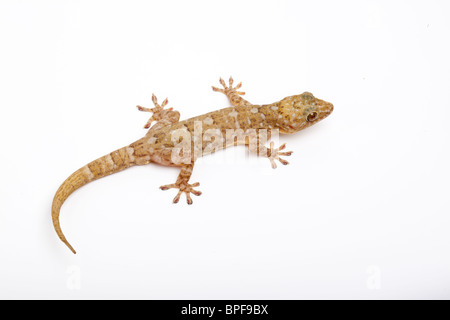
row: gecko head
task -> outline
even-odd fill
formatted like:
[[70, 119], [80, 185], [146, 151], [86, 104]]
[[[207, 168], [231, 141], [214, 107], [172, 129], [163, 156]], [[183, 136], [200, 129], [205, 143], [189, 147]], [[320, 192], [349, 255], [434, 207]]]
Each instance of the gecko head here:
[[301, 93], [303, 94], [287, 97], [280, 101], [278, 105], [278, 126], [281, 133], [293, 133], [299, 131], [312, 125], [327, 117], [333, 110], [334, 106], [330, 103], [315, 97], [309, 92]]

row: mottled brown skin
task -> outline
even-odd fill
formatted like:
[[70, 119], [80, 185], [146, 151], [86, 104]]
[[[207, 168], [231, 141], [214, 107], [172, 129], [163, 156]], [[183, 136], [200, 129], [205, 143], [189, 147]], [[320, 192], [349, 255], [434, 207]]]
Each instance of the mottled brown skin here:
[[[162, 191], [172, 188], [180, 189], [172, 202], [177, 203], [182, 193], [186, 194], [187, 204], [192, 204], [190, 193], [199, 196], [201, 192], [193, 189], [200, 183], [189, 184], [195, 161], [198, 157], [235, 145], [247, 145], [251, 151], [268, 158], [275, 169], [276, 167], [275, 159], [285, 165], [289, 163], [279, 156], [290, 156], [292, 151], [284, 151], [285, 144], [276, 149], [272, 141], [269, 148], [264, 147], [261, 143], [252, 143], [247, 135], [238, 135], [233, 139], [226, 139], [239, 129], [245, 132], [267, 133], [267, 139], [270, 139], [271, 133], [277, 130], [283, 134], [290, 134], [306, 128], [318, 122], [328, 116], [333, 110], [332, 104], [314, 97], [311, 93], [305, 92], [299, 95], [290, 96], [272, 104], [262, 105], [254, 105], [240, 97], [245, 93], [237, 91], [241, 86], [240, 82], [235, 88], [231, 77], [228, 86], [220, 79], [223, 89], [213, 87], [214, 91], [222, 92], [227, 96], [232, 106], [179, 122], [180, 112], [170, 109], [164, 109], [168, 102], [166, 98], [160, 106], [155, 96], [152, 97], [155, 108], [136, 107], [141, 111], [152, 112], [152, 116], [146, 124], [144, 128], [150, 128], [146, 136], [124, 148], [119, 149], [88, 164], [75, 172], [60, 186], [55, 195], [52, 207], [52, 216], [54, 227], [60, 239], [69, 247], [72, 252], [76, 253], [63, 234], [60, 227], [59, 216], [61, 206], [71, 193], [82, 186], [96, 179], [118, 172], [135, 165], [144, 165], [152, 162], [167, 166], [173, 166], [182, 167], [176, 183], [161, 186]], [[192, 152], [185, 153], [177, 151], [177, 147], [180, 143], [188, 146], [187, 150]], [[174, 157], [174, 153], [181, 155], [183, 161], [179, 162], [179, 157]], [[196, 137], [196, 133], [201, 133], [200, 138]]]

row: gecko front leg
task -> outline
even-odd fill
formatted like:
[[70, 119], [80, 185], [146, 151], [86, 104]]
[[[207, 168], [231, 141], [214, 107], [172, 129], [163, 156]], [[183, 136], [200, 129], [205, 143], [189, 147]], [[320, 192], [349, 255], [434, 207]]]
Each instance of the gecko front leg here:
[[266, 150], [267, 156], [271, 163], [273, 169], [276, 169], [277, 167], [275, 160], [277, 160], [284, 165], [288, 165], [290, 163], [289, 162], [279, 157], [282, 156], [290, 156], [293, 152], [294, 151], [290, 151], [280, 152], [280, 151], [285, 149], [286, 147], [286, 143], [282, 144], [279, 148], [274, 148], [274, 141], [270, 142], [270, 148], [266, 148]]
[[275, 169], [277, 168], [277, 164], [276, 164], [275, 160], [277, 160], [284, 165], [288, 165], [290, 163], [279, 156], [290, 156], [293, 152], [294, 151], [289, 151], [279, 152], [286, 148], [286, 143], [282, 144], [279, 148], [275, 148], [275, 143], [272, 141], [269, 148], [263, 147], [265, 146], [260, 146], [251, 144], [247, 144], [248, 147], [251, 152], [267, 157], [270, 160], [272, 168]]
[[231, 104], [236, 107], [241, 106], [251, 105], [251, 103], [240, 96], [245, 94], [245, 92], [239, 91], [236, 89], [240, 89], [242, 85], [242, 81], [235, 87], [232, 86], [234, 81], [232, 77], [230, 77], [229, 80], [229, 85], [227, 86], [222, 78], [220, 78], [220, 82], [224, 88], [225, 89], [222, 89], [212, 86], [212, 90], [223, 93], [227, 96]]
[[173, 203], [178, 203], [182, 193], [186, 194], [187, 203], [192, 204], [193, 202], [191, 196], [190, 198], [190, 193], [195, 194], [193, 195], [199, 196], [202, 194], [201, 192], [193, 189], [193, 187], [197, 187], [201, 184], [197, 182], [190, 185], [188, 182], [192, 174], [194, 164], [190, 164], [182, 167], [179, 175], [176, 182], [173, 184], [164, 185], [159, 188], [162, 190], [167, 190], [171, 188], [176, 188], [180, 190], [173, 200]]
[[177, 111], [173, 111], [173, 108], [163, 109], [169, 103], [167, 98], [163, 101], [161, 105], [158, 104], [156, 96], [152, 93], [152, 101], [155, 106], [154, 108], [147, 108], [137, 105], [138, 110], [146, 112], [152, 112], [153, 114], [147, 122], [144, 127], [146, 129], [150, 128], [153, 121], [157, 122], [152, 128], [152, 130], [160, 128], [165, 126], [171, 124], [178, 122], [181, 114]]

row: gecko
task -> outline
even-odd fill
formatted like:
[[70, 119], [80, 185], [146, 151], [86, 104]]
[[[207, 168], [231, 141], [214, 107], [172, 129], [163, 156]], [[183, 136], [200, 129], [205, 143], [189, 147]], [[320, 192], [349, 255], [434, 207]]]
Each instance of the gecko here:
[[152, 94], [153, 109], [137, 105], [138, 110], [152, 113], [144, 128], [148, 130], [145, 136], [129, 145], [112, 152], [89, 163], [71, 174], [57, 190], [52, 203], [52, 219], [54, 228], [61, 241], [75, 254], [76, 252], [62, 232], [59, 219], [61, 207], [67, 198], [76, 190], [90, 182], [137, 165], [144, 165], [152, 163], [180, 168], [180, 172], [175, 183], [160, 186], [160, 190], [179, 189], [172, 203], [178, 203], [183, 192], [189, 205], [193, 203], [190, 193], [199, 197], [202, 193], [195, 189], [201, 184], [189, 182], [197, 158], [231, 146], [244, 145], [253, 153], [269, 158], [272, 168], [277, 168], [276, 161], [286, 166], [288, 162], [281, 156], [290, 156], [293, 151], [284, 151], [286, 143], [276, 148], [272, 140], [268, 148], [264, 145], [273, 137], [273, 133], [290, 134], [297, 132], [313, 125], [330, 115], [333, 110], [333, 104], [317, 98], [309, 92], [287, 97], [277, 102], [261, 105], [253, 104], [243, 98], [244, 92], [240, 90], [242, 82], [233, 87], [234, 80], [230, 76], [228, 85], [221, 77], [219, 81], [223, 88], [211, 87], [214, 91], [224, 93], [232, 106], [181, 121], [180, 113], [172, 108], [167, 108], [168, 98], [159, 104], [155, 95]]

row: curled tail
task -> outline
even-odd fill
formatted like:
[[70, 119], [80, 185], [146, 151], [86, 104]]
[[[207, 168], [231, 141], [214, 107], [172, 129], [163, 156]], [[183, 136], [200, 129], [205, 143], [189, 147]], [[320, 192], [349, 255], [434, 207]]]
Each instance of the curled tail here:
[[108, 175], [118, 172], [135, 165], [134, 150], [132, 147], [124, 147], [93, 161], [76, 171], [66, 179], [57, 191], [54, 197], [52, 207], [52, 219], [55, 230], [61, 240], [68, 246], [71, 251], [75, 254], [76, 252], [66, 239], [61, 229], [59, 219], [60, 209], [64, 202], [74, 191], [90, 182]]

